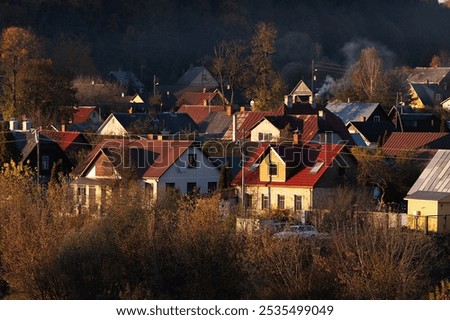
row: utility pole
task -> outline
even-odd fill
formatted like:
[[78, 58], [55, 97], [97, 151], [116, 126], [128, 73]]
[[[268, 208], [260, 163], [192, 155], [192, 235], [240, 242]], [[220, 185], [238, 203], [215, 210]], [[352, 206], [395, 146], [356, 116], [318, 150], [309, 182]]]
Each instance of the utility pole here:
[[245, 129], [243, 129], [243, 135], [241, 141], [241, 155], [242, 159], [241, 160], [242, 172], [241, 179], [242, 177], [241, 184], [241, 190], [242, 208], [244, 218], [247, 218], [246, 210], [245, 197], [245, 156], [244, 151], [245, 133]]
[[156, 86], [160, 84], [157, 82], [157, 78], [155, 74], [153, 76], [153, 97], [157, 96], [156, 95]]
[[314, 58], [312, 61], [311, 68], [311, 85], [312, 103], [312, 107], [315, 108], [315, 102], [314, 87], [314, 83], [316, 75], [315, 76], [315, 71], [317, 71], [314, 66], [315, 66], [314, 62]]
[[37, 179], [38, 187], [40, 184], [40, 174], [41, 170], [40, 169], [40, 155], [39, 132], [38, 128], [36, 128], [34, 133], [35, 133], [36, 152], [37, 160], [37, 164], [36, 168], [37, 172]]

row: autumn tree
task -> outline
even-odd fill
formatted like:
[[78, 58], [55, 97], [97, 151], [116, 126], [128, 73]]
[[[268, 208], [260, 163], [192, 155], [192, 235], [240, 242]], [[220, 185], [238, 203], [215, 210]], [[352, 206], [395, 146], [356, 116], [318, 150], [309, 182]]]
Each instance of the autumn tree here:
[[394, 180], [393, 172], [382, 153], [380, 149], [374, 150], [368, 150], [361, 148], [353, 148], [352, 153], [358, 161], [358, 182], [363, 186], [377, 187], [380, 191], [380, 196], [378, 200], [380, 210], [385, 201], [385, 197], [388, 187]]
[[382, 82], [384, 72], [382, 59], [379, 53], [373, 46], [362, 50], [359, 59], [353, 67], [352, 70], [352, 77], [354, 88], [360, 97], [367, 101], [373, 101], [376, 96], [376, 92]]
[[406, 230], [390, 229], [381, 229], [367, 226], [357, 230], [357, 232], [351, 232], [335, 234], [333, 240], [335, 255], [328, 261], [333, 267], [342, 286], [341, 299], [424, 299], [430, 284], [430, 276], [434, 271], [436, 258], [439, 251], [430, 238], [424, 235]]
[[364, 224], [364, 216], [359, 213], [362, 211], [371, 211], [372, 207], [370, 193], [366, 190], [352, 186], [345, 185], [334, 188], [332, 195], [323, 195], [318, 197], [317, 205], [310, 218], [313, 224], [325, 232], [335, 232], [344, 233], [358, 229]]
[[437, 285], [434, 291], [429, 293], [429, 299], [432, 300], [450, 300], [450, 281], [448, 280], [442, 280], [439, 285], [438, 287]]
[[[441, 50], [438, 54], [434, 55], [433, 56], [430, 62], [430, 67], [446, 67], [450, 66], [450, 56], [448, 52], [444, 50]], [[447, 6], [448, 4], [449, 6], [450, 2], [446, 4]]]
[[323, 263], [326, 258], [321, 255], [321, 244], [313, 239], [302, 238], [274, 239], [270, 233], [261, 233], [247, 237], [242, 245], [241, 263], [245, 276], [242, 280], [246, 289], [244, 298], [259, 299], [332, 299], [336, 297], [339, 286], [332, 270]]
[[4, 123], [0, 123], [0, 165], [11, 160], [11, 154], [9, 146], [7, 127]]
[[336, 81], [332, 88], [333, 95], [338, 99], [344, 101], [350, 100], [364, 102], [379, 102], [384, 105], [395, 105], [397, 94], [400, 93], [406, 97], [408, 90], [406, 78], [408, 74], [406, 68], [388, 69], [385, 68], [383, 58], [379, 51], [373, 47], [369, 47], [362, 50], [358, 60], [353, 64], [339, 81]]
[[23, 78], [25, 74], [31, 71], [29, 67], [31, 61], [42, 59], [42, 49], [38, 39], [31, 31], [16, 27], [11, 27], [4, 30], [1, 37], [0, 48], [0, 70], [2, 74], [2, 100], [2, 107], [5, 119], [16, 114], [19, 109], [24, 109], [20, 94], [22, 88]]
[[245, 54], [247, 47], [243, 41], [239, 40], [234, 40], [232, 41], [224, 41], [215, 46], [213, 56], [207, 58], [211, 66], [211, 70], [217, 77], [222, 92], [225, 92], [225, 87], [231, 91], [229, 103], [233, 106], [235, 86], [238, 86], [242, 83], [244, 74], [244, 67], [246, 63], [246, 59]]
[[251, 47], [251, 51], [249, 59], [249, 72], [247, 76], [247, 85], [246, 96], [254, 101], [254, 108], [257, 110], [271, 110], [279, 106], [283, 101], [283, 94], [284, 84], [280, 74], [275, 71], [272, 64], [272, 58], [276, 51], [275, 43], [277, 31], [274, 25], [266, 23], [259, 23], [256, 27], [255, 32], [250, 42]]
[[32, 120], [35, 125], [49, 125], [58, 120], [66, 120], [69, 116], [65, 111], [69, 112], [71, 108], [61, 108], [75, 104], [75, 92], [71, 87], [71, 80], [66, 76], [58, 73], [54, 70], [52, 61], [44, 57], [40, 40], [29, 30], [17, 27], [9, 27], [3, 31], [0, 42], [0, 70], [2, 74], [0, 103], [5, 118], [26, 116]]

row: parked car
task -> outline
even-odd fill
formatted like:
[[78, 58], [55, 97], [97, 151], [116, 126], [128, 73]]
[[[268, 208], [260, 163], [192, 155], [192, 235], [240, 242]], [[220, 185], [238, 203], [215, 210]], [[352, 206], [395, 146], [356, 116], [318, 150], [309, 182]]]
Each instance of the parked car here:
[[291, 225], [289, 228], [284, 230], [280, 232], [275, 233], [273, 236], [275, 238], [284, 239], [293, 237], [302, 238], [308, 238], [317, 236], [318, 234], [317, 230], [312, 226], [310, 225]]

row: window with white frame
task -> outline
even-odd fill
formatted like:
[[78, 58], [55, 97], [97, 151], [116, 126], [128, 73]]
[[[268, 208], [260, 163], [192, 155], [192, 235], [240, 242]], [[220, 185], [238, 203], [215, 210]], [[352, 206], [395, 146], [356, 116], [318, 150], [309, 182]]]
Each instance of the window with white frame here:
[[272, 139], [272, 133], [267, 133], [259, 132], [258, 135], [258, 140], [261, 141], [271, 141]]
[[261, 208], [264, 209], [269, 209], [269, 199], [268, 195], [262, 195], [261, 202], [262, 200], [261, 204]]
[[278, 209], [282, 209], [281, 210], [285, 209], [285, 196], [283, 195], [278, 195], [278, 200], [277, 198], [278, 205]]
[[295, 211], [299, 211], [302, 210], [302, 196], [300, 195], [295, 195], [294, 198], [294, 209]]

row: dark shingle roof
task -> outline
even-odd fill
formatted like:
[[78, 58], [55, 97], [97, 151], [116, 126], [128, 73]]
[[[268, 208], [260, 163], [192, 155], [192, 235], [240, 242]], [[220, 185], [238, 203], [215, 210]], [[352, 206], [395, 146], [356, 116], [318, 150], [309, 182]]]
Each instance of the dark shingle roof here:
[[271, 123], [277, 128], [281, 130], [287, 127], [288, 126], [293, 130], [299, 129], [300, 131], [303, 126], [303, 121], [294, 116], [284, 115], [280, 116], [269, 116], [263, 117], [266, 119]]
[[370, 142], [377, 142], [379, 137], [384, 135], [386, 131], [389, 134], [395, 131], [395, 127], [392, 122], [388, 121], [377, 122], [369, 121], [360, 122], [356, 121], [354, 122], [350, 122], [348, 126], [353, 125], [359, 132], [363, 136]]
[[[412, 87], [421, 101], [426, 106], [432, 107], [439, 104], [440, 102], [446, 98], [446, 94], [444, 90], [437, 84], [411, 84]], [[435, 98], [438, 93], [441, 97], [441, 101], [439, 101], [435, 102]]]
[[227, 131], [232, 121], [232, 116], [228, 116], [225, 112], [211, 112], [199, 125], [199, 129], [201, 133], [205, 133], [204, 138], [209, 139], [215, 139], [222, 138]]
[[187, 131], [191, 132], [198, 131], [198, 126], [187, 113], [181, 113], [165, 112], [163, 113], [158, 113], [156, 117], [155, 122], [157, 122], [157, 126], [160, 131], [168, 131], [173, 134], [178, 133], [183, 131]]

